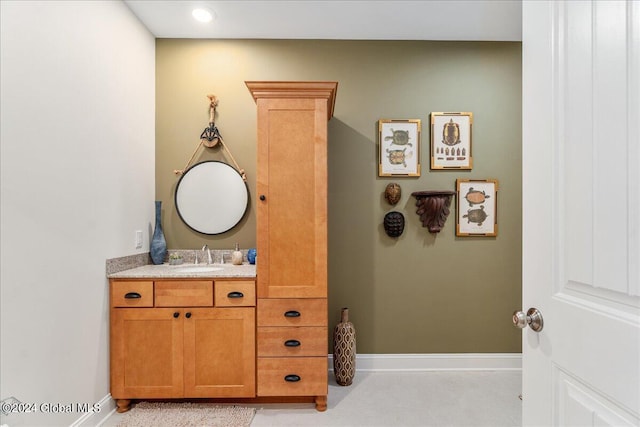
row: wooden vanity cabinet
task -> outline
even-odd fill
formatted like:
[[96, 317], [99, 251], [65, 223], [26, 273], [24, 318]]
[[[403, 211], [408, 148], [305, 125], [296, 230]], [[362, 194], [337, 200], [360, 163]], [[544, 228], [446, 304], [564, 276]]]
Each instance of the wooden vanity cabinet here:
[[257, 244], [259, 259], [257, 263], [258, 359], [257, 396], [312, 396], [318, 410], [325, 410], [328, 387], [327, 350], [328, 346], [327, 293], [327, 123], [333, 114], [337, 82], [254, 82], [245, 82], [257, 105]]
[[[234, 281], [230, 280], [180, 280], [137, 281], [133, 280], [111, 280], [111, 395], [117, 401], [119, 413], [128, 410], [130, 399], [176, 398], [202, 398], [255, 397], [255, 282], [251, 280]], [[220, 287], [218, 304], [213, 296], [216, 285]], [[234, 292], [230, 299], [226, 296]]]

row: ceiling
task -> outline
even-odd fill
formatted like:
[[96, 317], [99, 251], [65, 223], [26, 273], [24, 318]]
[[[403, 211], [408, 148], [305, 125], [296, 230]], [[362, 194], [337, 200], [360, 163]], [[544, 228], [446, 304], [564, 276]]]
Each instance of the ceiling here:
[[[421, 40], [492, 41], [521, 41], [521, 0], [401, 0], [390, 1], [342, 0], [240, 0], [224, 1], [156, 0], [123, 0], [156, 38], [287, 39]], [[195, 21], [190, 13], [195, 7], [205, 8], [214, 13], [214, 20], [206, 24]]]

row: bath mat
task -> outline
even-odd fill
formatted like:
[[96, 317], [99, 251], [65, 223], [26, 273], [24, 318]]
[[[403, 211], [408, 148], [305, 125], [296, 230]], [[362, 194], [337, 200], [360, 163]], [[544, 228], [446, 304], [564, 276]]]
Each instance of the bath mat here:
[[143, 401], [135, 405], [131, 410], [126, 413], [117, 427], [147, 427], [151, 426], [160, 427], [249, 427], [255, 414], [255, 409], [230, 405], [223, 405], [200, 403], [187, 403], [147, 402]]

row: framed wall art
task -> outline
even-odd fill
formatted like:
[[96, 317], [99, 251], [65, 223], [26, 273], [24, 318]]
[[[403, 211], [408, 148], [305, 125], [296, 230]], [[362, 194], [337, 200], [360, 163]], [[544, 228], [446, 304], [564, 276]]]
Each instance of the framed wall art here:
[[498, 231], [497, 210], [498, 186], [498, 181], [493, 179], [483, 180], [475, 180], [460, 179], [456, 180], [457, 196], [456, 236], [497, 236]]
[[378, 176], [416, 177], [420, 177], [420, 155], [421, 121], [418, 119], [394, 120], [384, 120], [380, 119], [378, 123], [379, 139], [379, 161]]
[[459, 169], [464, 169], [471, 170], [473, 165], [472, 150], [472, 136], [473, 114], [470, 112], [431, 112], [431, 170]]

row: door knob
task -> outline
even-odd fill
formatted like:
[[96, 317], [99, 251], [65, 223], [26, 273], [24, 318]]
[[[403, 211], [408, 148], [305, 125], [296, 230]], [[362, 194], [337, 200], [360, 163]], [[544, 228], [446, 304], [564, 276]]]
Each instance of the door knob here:
[[513, 322], [514, 326], [521, 329], [525, 328], [528, 324], [532, 330], [536, 332], [540, 332], [543, 328], [544, 324], [542, 315], [540, 311], [535, 308], [530, 308], [526, 314], [522, 311], [515, 311], [513, 314]]

